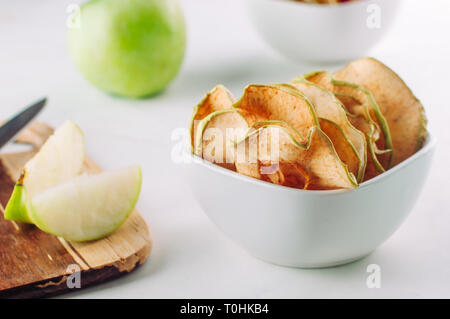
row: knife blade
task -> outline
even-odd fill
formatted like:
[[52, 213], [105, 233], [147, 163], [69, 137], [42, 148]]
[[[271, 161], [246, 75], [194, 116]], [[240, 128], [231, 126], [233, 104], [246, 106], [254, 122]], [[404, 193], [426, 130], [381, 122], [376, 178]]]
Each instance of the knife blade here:
[[6, 144], [19, 132], [42, 110], [46, 103], [48, 99], [44, 98], [35, 103], [25, 108], [25, 109], [18, 113], [0, 127], [0, 148]]

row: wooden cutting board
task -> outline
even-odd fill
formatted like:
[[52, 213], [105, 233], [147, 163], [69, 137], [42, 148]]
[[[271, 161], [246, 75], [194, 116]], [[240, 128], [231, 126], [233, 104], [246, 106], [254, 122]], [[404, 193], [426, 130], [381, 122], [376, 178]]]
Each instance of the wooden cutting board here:
[[[7, 298], [19, 298], [42, 297], [60, 294], [79, 289], [76, 284], [81, 283], [81, 288], [104, 282], [130, 272], [146, 260], [151, 250], [151, 241], [147, 224], [136, 209], [123, 225], [111, 235], [100, 240], [82, 243], [72, 242], [44, 233], [34, 226], [5, 220], [0, 212], [0, 297]], [[34, 122], [17, 137], [17, 142], [33, 145], [33, 150], [19, 153], [0, 154], [0, 210], [3, 212], [24, 164], [34, 155], [53, 131], [50, 127], [42, 123]], [[99, 167], [88, 157], [85, 162], [85, 171], [93, 173], [101, 171]]]

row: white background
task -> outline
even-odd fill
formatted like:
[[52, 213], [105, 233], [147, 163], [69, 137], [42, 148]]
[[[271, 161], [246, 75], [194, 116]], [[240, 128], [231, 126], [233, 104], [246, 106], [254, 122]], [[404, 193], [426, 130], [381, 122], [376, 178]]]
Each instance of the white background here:
[[[370, 54], [385, 62], [402, 76], [425, 105], [430, 122], [429, 129], [438, 139], [439, 144], [432, 171], [414, 210], [400, 229], [370, 256], [353, 264], [331, 269], [305, 270], [279, 267], [256, 260], [221, 234], [202, 212], [180, 175], [178, 167], [171, 162], [171, 133], [174, 128], [187, 126], [193, 105], [216, 83], [226, 84], [237, 97], [247, 83], [285, 82], [293, 77], [322, 66], [292, 64], [272, 51], [257, 35], [248, 21], [241, 1], [207, 0], [182, 0], [188, 26], [188, 49], [182, 70], [177, 78], [164, 93], [151, 99], [137, 101], [111, 97], [98, 90], [85, 81], [69, 59], [66, 47], [66, 8], [72, 1], [64, 0], [16, 1], [0, 0], [0, 117], [5, 118], [42, 96], [49, 96], [49, 103], [39, 119], [57, 126], [66, 119], [73, 119], [85, 132], [88, 153], [103, 167], [109, 169], [136, 163], [143, 165], [144, 183], [138, 207], [149, 224], [154, 242], [154, 249], [146, 264], [133, 273], [109, 283], [70, 294], [65, 296], [86, 298], [111, 297], [163, 298], [168, 297], [210, 298], [347, 297], [450, 297], [450, 150], [450, 0], [408, 0], [390, 34]], [[381, 289], [366, 288], [366, 267], [373, 263], [380, 265], [382, 272]]]

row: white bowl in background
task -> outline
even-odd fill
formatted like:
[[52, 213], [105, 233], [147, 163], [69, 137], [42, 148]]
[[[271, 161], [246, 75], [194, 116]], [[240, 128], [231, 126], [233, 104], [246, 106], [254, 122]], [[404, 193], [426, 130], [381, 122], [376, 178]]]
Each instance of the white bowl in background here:
[[370, 48], [380, 41], [389, 29], [396, 16], [401, 0], [360, 0], [332, 5], [325, 5], [311, 4], [289, 0], [245, 0], [248, 14], [256, 29], [269, 45], [287, 57], [299, 62], [338, 62], [355, 59], [366, 55]]
[[279, 186], [247, 177], [202, 160], [193, 155], [194, 161], [185, 167], [188, 179], [193, 192], [203, 210], [221, 231], [252, 255], [266, 261], [280, 265], [307, 268], [329, 267], [344, 264], [361, 258], [369, 254], [390, 237], [399, 227], [411, 211], [422, 189], [429, 171], [436, 141], [430, 136], [423, 148], [411, 157], [385, 173], [362, 184], [355, 190], [307, 191]]

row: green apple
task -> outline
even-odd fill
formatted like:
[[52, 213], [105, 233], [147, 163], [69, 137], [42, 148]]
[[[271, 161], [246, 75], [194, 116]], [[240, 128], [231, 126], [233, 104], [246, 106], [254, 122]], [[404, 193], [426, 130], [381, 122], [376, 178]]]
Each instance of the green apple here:
[[71, 121], [67, 121], [62, 125], [48, 139], [37, 154], [29, 161], [26, 164], [21, 175], [14, 188], [13, 193], [5, 209], [5, 218], [9, 220], [14, 220], [29, 223], [33, 223], [28, 214], [27, 203], [34, 195], [39, 193], [62, 182], [69, 180], [81, 172], [84, 160], [84, 138], [82, 133], [78, 126]]
[[97, 87], [113, 94], [136, 98], [148, 96], [158, 92], [165, 88], [177, 74], [180, 68], [184, 55], [186, 43], [186, 35], [184, 17], [180, 6], [177, 0], [93, 0], [83, 4], [68, 32], [69, 48], [72, 57], [82, 74], [93, 84]]
[[140, 166], [134, 166], [114, 171], [109, 171], [94, 175], [81, 175], [54, 187], [48, 189], [34, 196], [27, 204], [31, 219], [36, 226], [45, 232], [74, 241], [85, 241], [98, 239], [108, 235], [118, 228], [127, 218], [134, 208], [139, 196], [142, 180]]

